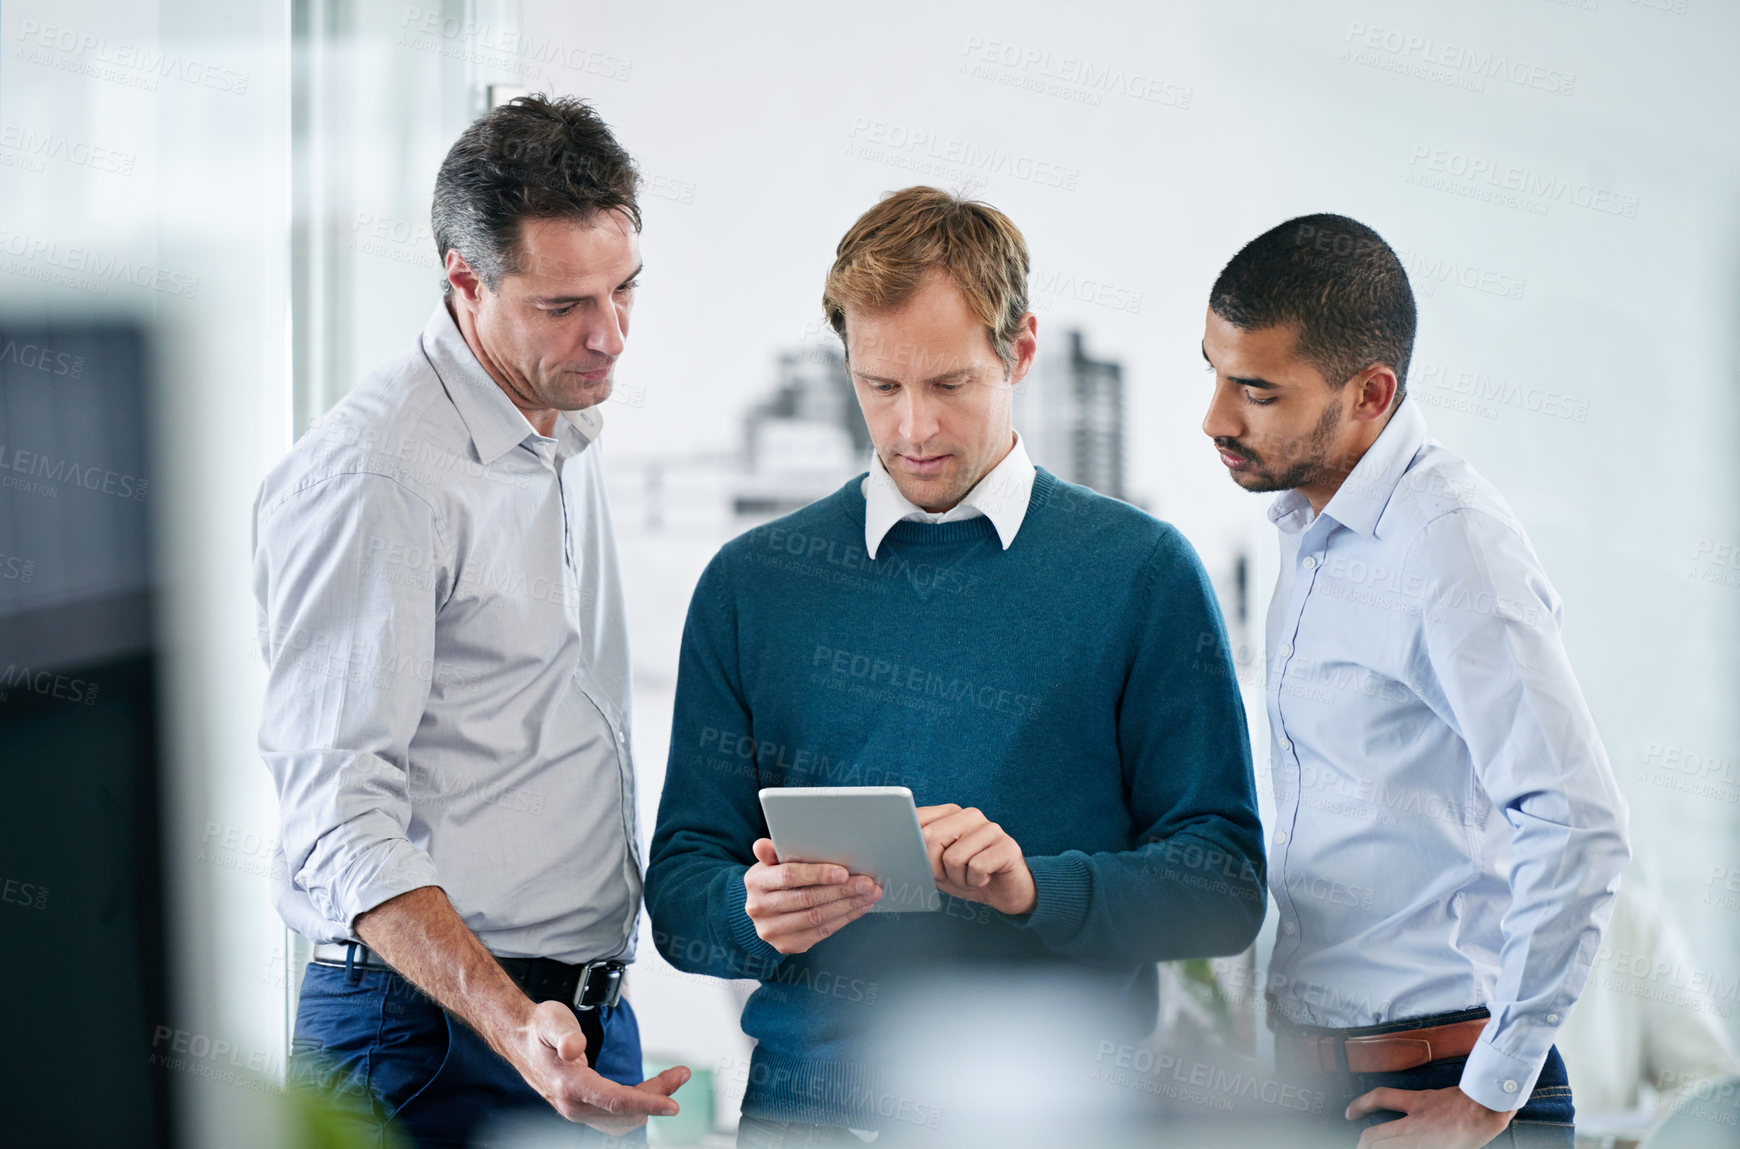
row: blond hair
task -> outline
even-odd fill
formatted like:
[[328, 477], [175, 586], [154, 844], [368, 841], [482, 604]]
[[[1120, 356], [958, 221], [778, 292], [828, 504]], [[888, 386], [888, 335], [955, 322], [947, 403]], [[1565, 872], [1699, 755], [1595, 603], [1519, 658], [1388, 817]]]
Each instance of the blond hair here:
[[1030, 260], [1022, 233], [1003, 213], [983, 202], [969, 200], [932, 187], [916, 186], [891, 193], [858, 218], [839, 243], [821, 300], [830, 324], [843, 341], [846, 337], [845, 308], [879, 313], [901, 307], [931, 270], [941, 268], [962, 294], [971, 312], [985, 325], [993, 349], [1008, 370], [1015, 366], [1014, 344], [1028, 310], [1027, 288]]

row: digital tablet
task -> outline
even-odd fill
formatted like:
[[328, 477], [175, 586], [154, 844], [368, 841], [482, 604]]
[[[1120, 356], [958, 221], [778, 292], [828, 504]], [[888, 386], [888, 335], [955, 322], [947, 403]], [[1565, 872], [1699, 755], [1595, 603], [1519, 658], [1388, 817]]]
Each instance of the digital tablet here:
[[762, 788], [759, 792], [762, 809], [780, 862], [838, 863], [852, 873], [873, 875], [881, 885], [884, 895], [869, 912], [920, 912], [940, 909], [941, 897], [937, 891], [910, 790], [902, 786]]

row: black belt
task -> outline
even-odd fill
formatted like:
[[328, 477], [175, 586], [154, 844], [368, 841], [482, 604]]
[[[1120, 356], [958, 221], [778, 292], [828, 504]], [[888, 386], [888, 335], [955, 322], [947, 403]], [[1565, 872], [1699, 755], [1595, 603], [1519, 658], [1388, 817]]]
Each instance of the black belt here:
[[[496, 961], [516, 984], [534, 1001], [561, 1001], [581, 1012], [616, 1006], [620, 999], [626, 964], [613, 958], [574, 965], [545, 958], [496, 957]], [[313, 959], [317, 964], [345, 967], [349, 961], [359, 968], [391, 968], [368, 948], [356, 943], [322, 943], [315, 945]]]
[[498, 958], [497, 962], [533, 1001], [563, 1001], [582, 1011], [613, 1007], [619, 1003], [626, 963], [609, 959], [573, 965], [543, 958]]
[[[534, 1002], [560, 1001], [572, 1008], [585, 1039], [587, 1064], [595, 1068], [604, 1044], [603, 1019], [599, 1007], [614, 1007], [619, 1003], [626, 964], [613, 958], [574, 965], [543, 958], [495, 958], [498, 964]], [[315, 964], [351, 970], [377, 967], [401, 976], [365, 946], [357, 943], [316, 943], [312, 959]]]

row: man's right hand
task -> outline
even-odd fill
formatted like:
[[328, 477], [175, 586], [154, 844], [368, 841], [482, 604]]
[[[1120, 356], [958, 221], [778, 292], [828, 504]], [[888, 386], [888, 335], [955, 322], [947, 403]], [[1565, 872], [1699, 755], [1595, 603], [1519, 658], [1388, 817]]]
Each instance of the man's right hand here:
[[586, 1065], [586, 1038], [570, 1007], [558, 1002], [532, 1003], [464, 923], [441, 888], [428, 885], [399, 895], [356, 917], [355, 928], [362, 941], [404, 977], [470, 1026], [567, 1120], [582, 1122], [614, 1136], [643, 1124], [647, 1117], [677, 1114], [679, 1105], [668, 1096], [690, 1078], [687, 1067], [674, 1067], [634, 1088], [609, 1080]]
[[760, 937], [784, 955], [802, 953], [871, 909], [883, 892], [878, 882], [866, 875], [851, 875], [843, 866], [821, 863], [780, 863], [771, 839], [763, 838], [754, 842], [753, 849], [757, 862], [745, 872], [746, 910]]
[[604, 1077], [587, 1065], [585, 1036], [571, 1010], [561, 1002], [548, 1001], [532, 1005], [520, 1024], [504, 1037], [509, 1059], [525, 1080], [565, 1118], [617, 1136], [643, 1124], [648, 1116], [669, 1116], [678, 1113], [678, 1104], [669, 1096], [689, 1080], [690, 1070], [678, 1065], [632, 1088]]

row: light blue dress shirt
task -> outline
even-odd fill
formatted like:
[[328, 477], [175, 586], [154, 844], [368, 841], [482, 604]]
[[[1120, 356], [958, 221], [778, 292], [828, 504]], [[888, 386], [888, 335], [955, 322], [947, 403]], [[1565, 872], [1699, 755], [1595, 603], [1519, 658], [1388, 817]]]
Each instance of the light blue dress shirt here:
[[621, 583], [595, 439], [603, 423], [595, 409], [564, 413], [550, 438], [539, 435], [476, 360], [443, 303], [407, 352], [367, 379], [308, 431], [264, 481], [256, 505], [254, 568], [261, 646], [269, 671], [259, 742], [280, 802], [282, 865], [276, 867], [275, 902], [288, 925], [316, 941], [354, 939], [355, 916], [410, 889], [438, 884], [482, 943], [497, 955], [547, 957], [569, 962], [632, 955], [641, 895], [641, 863], [629, 742], [630, 670]]
[[1268, 985], [1284, 1018], [1302, 1024], [1341, 1029], [1487, 1005], [1492, 1016], [1461, 1077], [1463, 1092], [1490, 1109], [1513, 1110], [1526, 1102], [1554, 1036], [1583, 989], [1627, 857], [1626, 808], [1560, 639], [1560, 603], [1521, 527], [1501, 496], [1464, 461], [1429, 438], [1417, 405], [1406, 400], [1319, 515], [1296, 490], [1278, 498], [1268, 514], [1281, 533], [1281, 571], [1267, 621], [1266, 693], [1277, 820], [1270, 838], [1270, 885], [1280, 913]]

